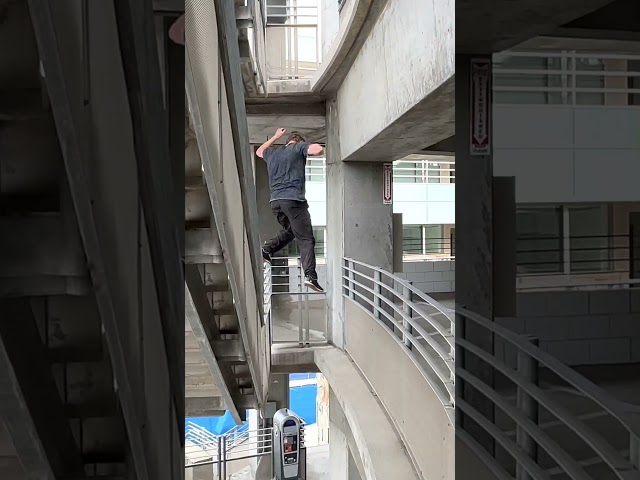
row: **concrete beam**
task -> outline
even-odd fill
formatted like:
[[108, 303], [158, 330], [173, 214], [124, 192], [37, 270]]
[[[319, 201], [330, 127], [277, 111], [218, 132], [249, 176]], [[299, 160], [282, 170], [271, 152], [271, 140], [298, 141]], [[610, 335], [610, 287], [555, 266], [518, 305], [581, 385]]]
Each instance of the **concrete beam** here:
[[50, 479], [82, 475], [84, 471], [82, 456], [73, 434], [48, 361], [47, 354], [28, 299], [2, 300], [0, 304], [0, 315], [4, 320], [0, 322], [0, 414], [11, 437], [17, 453], [29, 478], [45, 478]]
[[[250, 143], [246, 117], [243, 82], [240, 64], [240, 55], [238, 41], [238, 32], [235, 23], [235, 12], [234, 5], [227, 1], [214, 0], [216, 16], [218, 21], [218, 34], [220, 58], [229, 108], [230, 120], [237, 168], [240, 179], [241, 192], [243, 210], [248, 217], [246, 224], [246, 233], [250, 246], [249, 250], [251, 267], [256, 287], [262, 285], [263, 281], [261, 269], [262, 258], [259, 252], [260, 247], [255, 186], [253, 182], [253, 154]], [[265, 315], [260, 301], [258, 307], [260, 316]]]
[[246, 105], [247, 114], [250, 122], [252, 116], [293, 116], [297, 117], [304, 116], [315, 116], [324, 118], [326, 111], [326, 107], [324, 102], [315, 102], [313, 103], [279, 103], [249, 104]]
[[612, 0], [566, 0], [562, 2], [551, 0], [526, 0], [515, 2], [508, 0], [494, 0], [490, 2], [479, 2], [475, 0], [457, 0], [456, 5], [455, 21], [456, 25], [456, 54], [487, 54], [502, 51], [513, 47], [524, 41], [556, 28], [612, 2]]
[[301, 347], [294, 347], [276, 344], [272, 346], [271, 363], [272, 374], [283, 374], [309, 372], [320, 372], [315, 362], [315, 352], [318, 350], [334, 348], [329, 346], [309, 347], [305, 348]]
[[180, 208], [181, 199], [177, 194], [175, 173], [173, 169], [169, 144], [168, 128], [153, 12], [150, 2], [132, 3], [126, 0], [119, 0], [114, 2], [120, 45], [130, 46], [121, 51], [125, 79], [128, 89], [130, 112], [135, 140], [134, 145], [138, 170], [138, 187], [148, 239], [162, 330], [161, 335], [166, 352], [160, 363], [169, 372], [171, 396], [176, 407], [176, 419], [179, 432], [183, 433], [184, 425], [182, 414], [184, 398], [182, 372], [184, 349], [182, 333], [182, 300], [180, 294], [184, 280], [181, 260], [183, 245], [177, 240], [185, 235], [177, 221], [183, 214]]
[[[34, 26], [38, 48], [46, 76], [47, 87], [60, 141], [65, 167], [83, 241], [87, 261], [91, 266], [91, 277], [94, 285], [98, 287], [94, 290], [109, 347], [124, 419], [127, 429], [132, 458], [139, 480], [149, 480], [149, 474], [146, 450], [137, 416], [134, 397], [127, 364], [124, 353], [124, 336], [121, 330], [109, 286], [105, 280], [107, 276], [103, 247], [97, 231], [90, 185], [85, 176], [86, 161], [70, 103], [69, 89], [58, 47], [58, 39], [51, 2], [44, 0], [29, 0], [29, 6]], [[168, 295], [175, 299], [175, 292]], [[183, 364], [175, 362], [175, 367]], [[153, 57], [157, 60], [157, 55], [148, 55]], [[182, 277], [179, 271], [177, 279]]]
[[[308, 142], [319, 143], [326, 139], [326, 124], [324, 115], [311, 116], [285, 115], [273, 116], [275, 115], [261, 116], [256, 115], [248, 117], [250, 140], [252, 144], [262, 144], [272, 136], [277, 128], [284, 128], [289, 132], [296, 131], [300, 133]], [[284, 138], [278, 143], [283, 144], [286, 140], [286, 133]]]

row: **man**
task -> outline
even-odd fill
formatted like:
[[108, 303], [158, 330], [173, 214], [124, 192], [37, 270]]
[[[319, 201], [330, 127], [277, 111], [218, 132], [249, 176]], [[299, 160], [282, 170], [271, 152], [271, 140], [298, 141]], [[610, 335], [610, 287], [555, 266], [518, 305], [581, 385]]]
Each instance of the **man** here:
[[275, 142], [285, 134], [285, 129], [279, 128], [273, 137], [258, 148], [257, 156], [266, 160], [271, 194], [270, 200], [271, 208], [279, 223], [284, 228], [274, 238], [264, 244], [262, 251], [264, 260], [270, 264], [272, 255], [288, 245], [294, 238], [298, 241], [305, 278], [304, 285], [317, 292], [324, 292], [319, 284], [317, 278], [315, 253], [314, 249], [315, 243], [309, 209], [305, 196], [305, 168], [307, 156], [322, 155], [323, 147], [317, 144], [307, 144], [303, 138], [297, 132], [292, 132], [288, 138], [285, 146], [271, 147]]

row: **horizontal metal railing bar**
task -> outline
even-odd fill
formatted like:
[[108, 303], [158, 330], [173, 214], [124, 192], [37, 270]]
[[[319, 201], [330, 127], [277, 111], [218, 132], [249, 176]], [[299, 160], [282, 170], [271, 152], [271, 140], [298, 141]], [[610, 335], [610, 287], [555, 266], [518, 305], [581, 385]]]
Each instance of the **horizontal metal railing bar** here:
[[[560, 420], [598, 454], [599, 454], [621, 479], [627, 478], [619, 475], [626, 472], [632, 472], [633, 466], [625, 459], [603, 438], [590, 427], [578, 419], [566, 408], [552, 398], [547, 392], [527, 381], [505, 364], [481, 348], [463, 339], [456, 338], [456, 344], [468, 352], [483, 360], [495, 370], [499, 372], [525, 391], [550, 413]], [[456, 405], [460, 407], [461, 400], [459, 398]]]
[[[378, 319], [375, 319], [399, 345], [402, 346], [405, 352], [413, 362], [416, 367], [427, 383], [438, 398], [445, 410], [451, 410], [455, 408], [454, 404], [453, 387], [453, 380], [447, 379], [448, 384], [445, 384], [439, 374], [439, 369], [434, 367], [429, 364], [441, 385], [432, 381], [432, 376], [429, 375], [423, 365], [417, 361], [417, 357], [408, 350], [400, 338], [398, 338], [388, 325]], [[354, 303], [359, 307], [371, 314], [363, 306], [357, 302]], [[418, 344], [410, 342], [415, 346]], [[444, 386], [444, 392], [441, 390]], [[445, 391], [448, 395], [445, 395]]]
[[596, 71], [568, 69], [512, 69], [494, 68], [493, 73], [496, 75], [502, 75], [525, 74], [555, 76], [563, 75], [572, 76], [597, 76], [626, 77], [640, 77], [640, 71], [609, 70], [600, 70]]
[[[389, 299], [383, 296], [376, 294], [374, 290], [366, 286], [360, 282], [347, 276], [343, 276], [343, 280], [353, 284], [368, 292], [375, 298], [377, 298], [393, 309], [405, 321], [415, 330], [420, 334], [420, 338], [424, 338], [427, 342], [438, 354], [443, 361], [447, 362], [452, 373], [454, 367], [448, 364], [453, 362], [452, 356], [445, 352], [442, 348], [422, 326], [415, 322], [415, 317], [407, 316], [405, 312]], [[451, 349], [454, 345], [453, 336], [450, 331], [445, 330], [441, 325], [424, 315], [416, 308], [414, 303], [402, 300], [430, 324], [447, 343]], [[378, 282], [365, 276], [368, 282], [369, 281], [382, 286], [382, 282]], [[343, 286], [348, 290], [361, 296], [359, 292], [347, 286]], [[389, 314], [379, 309], [373, 304], [374, 311], [379, 311], [384, 314]], [[393, 323], [397, 323], [394, 317]], [[393, 293], [392, 289], [387, 291]], [[366, 302], [371, 302], [367, 298]], [[346, 270], [356, 273], [352, 270]]]
[[[249, 456], [242, 458], [235, 458], [231, 461], [236, 461], [259, 457], [264, 456], [270, 455], [273, 453], [270, 451], [266, 452], [257, 453], [256, 455], [254, 455]], [[185, 468], [192, 468], [198, 466], [200, 466], [212, 464], [216, 464], [219, 462], [217, 461], [209, 461], [207, 462], [202, 462], [195, 464], [189, 464], [185, 465]]]
[[444, 307], [440, 303], [428, 296], [423, 292], [404, 280], [391, 274], [380, 268], [371, 266], [359, 261], [349, 258], [345, 258], [344, 260], [363, 267], [379, 272], [383, 275], [393, 278], [393, 280], [409, 290], [414, 295], [421, 299], [426, 303], [430, 305], [447, 317], [453, 325], [454, 321], [446, 312]]
[[[464, 369], [456, 368], [456, 375], [467, 383], [471, 385], [505, 413], [520, 426], [554, 459], [573, 480], [591, 480], [584, 470], [580, 467], [578, 462], [564, 450], [538, 425], [525, 416], [523, 412], [514, 405], [505, 400], [503, 396], [480, 379]], [[509, 432], [503, 432], [506, 436], [510, 437]]]
[[[277, 296], [283, 295], [298, 296], [304, 296], [308, 295], [315, 296], [319, 296], [326, 295], [326, 292], [274, 292], [270, 295]], [[281, 286], [278, 284], [276, 284], [276, 286]]]
[[494, 86], [493, 91], [522, 92], [541, 92], [564, 93], [562, 92], [571, 93], [571, 92], [580, 93], [640, 93], [640, 89], [630, 88], [612, 88], [602, 87], [598, 88], [590, 87], [546, 87], [542, 86], [538, 87], [504, 86]]
[[[405, 300], [399, 292], [395, 292], [393, 288], [383, 282], [380, 282], [354, 269], [344, 266], [343, 268], [347, 271], [358, 275], [384, 288], [389, 292], [395, 295], [401, 300], [408, 305], [415, 311], [419, 313], [416, 302], [409, 300]], [[442, 324], [434, 321], [430, 318], [425, 318], [431, 326], [439, 332], [443, 338], [447, 339], [447, 343], [452, 347], [454, 346], [450, 329], [446, 329]], [[452, 326], [454, 322], [440, 305], [435, 302], [431, 302], [423, 295], [416, 295], [423, 300], [426, 304], [431, 306], [436, 309], [439, 313], [445, 316]], [[409, 287], [413, 288], [413, 286], [392, 275], [382, 270], [379, 271], [386, 273], [387, 277], [395, 281], [404, 287]], [[389, 304], [406, 320], [411, 324], [412, 320], [409, 316], [405, 318], [404, 312], [398, 311], [395, 304]], [[388, 304], [389, 300], [384, 297], [379, 297]], [[348, 277], [342, 276], [344, 280], [351, 281]], [[364, 289], [370, 290], [369, 288], [363, 286]], [[425, 334], [427, 333], [422, 329]]]
[[461, 409], [495, 440], [521, 465], [534, 480], [550, 480], [550, 476], [533, 460], [512, 440], [508, 437], [495, 425], [465, 401], [459, 399], [456, 407]]
[[525, 339], [502, 326], [487, 320], [481, 316], [462, 307], [456, 307], [456, 313], [470, 320], [501, 337], [517, 349], [522, 351], [537, 361], [566, 382], [607, 411], [635, 436], [640, 438], [640, 419], [629, 416], [623, 403], [611, 397], [602, 389], [553, 356], [533, 345]]
[[598, 54], [579, 52], [546, 52], [516, 51], [507, 51], [494, 54], [494, 61], [499, 61], [500, 59], [514, 57], [531, 57], [554, 58], [574, 58], [597, 59], [613, 59], [640, 60], [640, 55], [624, 54], [596, 53]]
[[[450, 375], [453, 371], [455, 367], [454, 360], [450, 357], [446, 359], [440, 356], [440, 352], [429, 343], [443, 361], [447, 367], [448, 372], [444, 372], [436, 362], [433, 356], [428, 353], [418, 341], [420, 339], [413, 335], [393, 318], [387, 311], [376, 309], [375, 303], [356, 290], [345, 287], [347, 290], [352, 292], [373, 307], [374, 311], [378, 311], [382, 315], [386, 317], [390, 322], [408, 338], [412, 345], [417, 350], [420, 355], [428, 364], [431, 369], [436, 375], [445, 388], [449, 395], [453, 395], [453, 391], [454, 381]], [[362, 288], [367, 288], [354, 281], [352, 282]], [[395, 334], [389, 330], [389, 333], [395, 336]], [[423, 336], [424, 339], [428, 341], [426, 337]], [[429, 375], [424, 375], [426, 379]], [[380, 323], [384, 326], [384, 323]]]

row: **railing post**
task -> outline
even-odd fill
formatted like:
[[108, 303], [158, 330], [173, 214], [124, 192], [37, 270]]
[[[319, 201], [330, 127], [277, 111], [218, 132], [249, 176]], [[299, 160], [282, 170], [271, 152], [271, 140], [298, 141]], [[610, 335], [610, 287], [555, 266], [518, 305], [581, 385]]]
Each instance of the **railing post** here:
[[227, 467], [226, 463], [227, 451], [227, 441], [226, 436], [222, 436], [222, 444], [223, 464], [222, 472], [223, 476], [222, 479], [226, 480], [227, 478]]
[[[525, 352], [520, 350], [517, 354], [517, 368], [519, 373], [532, 384], [538, 386], [538, 361]], [[517, 406], [533, 423], [538, 424], [538, 405], [536, 400], [532, 397], [522, 388], [518, 386], [517, 391]], [[531, 458], [537, 462], [537, 445], [534, 439], [522, 428], [518, 426], [516, 430], [516, 441], [519, 447]], [[516, 465], [516, 480], [529, 480], [532, 478], [518, 462]], [[527, 340], [537, 347], [540, 344], [538, 338], [528, 335]]]
[[300, 347], [304, 346], [303, 323], [303, 296], [304, 292], [301, 271], [302, 273], [301, 260], [297, 258], [297, 269], [299, 292], [297, 293], [298, 297], [298, 321], [299, 343]]
[[218, 456], [218, 460], [217, 471], [218, 479], [221, 480], [222, 478], [222, 443], [219, 438], [217, 444]]
[[381, 288], [380, 284], [381, 280], [381, 275], [380, 271], [376, 270], [375, 269], [373, 279], [374, 277], [374, 286], [373, 284], [374, 292], [374, 303], [375, 307], [374, 311], [374, 315], [379, 321], [382, 317], [381, 312], [381, 307], [382, 303], [381, 296]]
[[355, 291], [354, 293], [355, 287], [353, 282], [354, 280], [354, 274], [353, 272], [354, 266], [353, 262], [347, 260], [348, 275], [349, 297], [351, 300], [355, 299]]
[[[403, 313], [410, 318], [413, 318], [413, 310], [409, 303], [413, 301], [413, 295], [411, 290], [405, 285], [403, 285]], [[411, 350], [413, 348], [413, 344], [407, 335], [403, 331], [403, 341], [406, 347]], [[407, 331], [412, 335], [413, 333], [411, 324], [407, 320], [403, 318], [403, 328]], [[407, 283], [412, 284], [410, 281]]]

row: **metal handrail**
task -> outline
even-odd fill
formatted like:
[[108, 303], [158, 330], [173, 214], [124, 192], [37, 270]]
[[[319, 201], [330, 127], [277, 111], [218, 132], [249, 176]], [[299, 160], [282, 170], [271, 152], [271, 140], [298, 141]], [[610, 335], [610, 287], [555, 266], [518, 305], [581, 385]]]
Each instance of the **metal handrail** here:
[[[517, 436], [515, 440], [511, 439], [463, 398], [457, 401], [458, 411], [469, 417], [503, 447], [515, 461], [518, 469], [524, 471], [533, 478], [549, 478], [547, 471], [541, 472], [538, 465], [531, 462], [531, 455], [535, 455], [538, 446], [548, 454], [557, 464], [557, 468], [574, 480], [585, 480], [592, 478], [585, 473], [582, 462], [560, 446], [558, 442], [538, 421], [538, 404], [557, 419], [555, 423], [569, 429], [598, 455], [598, 460], [610, 467], [618, 479], [640, 479], [640, 418], [633, 409], [613, 397], [574, 370], [539, 348], [529, 339], [513, 332], [473, 312], [457, 307], [456, 314], [466, 321], [489, 332], [516, 349], [519, 367], [514, 368], [487, 351], [474, 344], [462, 335], [454, 340], [461, 351], [477, 358], [516, 385], [519, 399], [516, 406], [509, 402], [491, 386], [475, 375], [465, 366], [457, 365], [456, 374], [461, 381], [471, 386], [511, 419], [516, 425]], [[629, 460], [605, 439], [604, 433], [571, 412], [562, 401], [556, 399], [540, 385], [537, 379], [537, 372], [540, 367], [544, 367], [570, 386], [583, 397], [594, 403], [628, 432], [631, 455]], [[481, 448], [474, 438], [469, 434], [459, 436], [474, 449]], [[468, 327], [463, 322], [461, 330]]]
[[[452, 419], [455, 406], [455, 358], [454, 341], [455, 329], [454, 318], [446, 309], [433, 299], [404, 280], [384, 270], [350, 258], [343, 258], [343, 286], [347, 296], [375, 318], [404, 349], [441, 402], [448, 416]], [[371, 275], [358, 270], [356, 266], [369, 270]], [[427, 328], [435, 331], [427, 333]], [[428, 307], [434, 311], [427, 312]]]
[[[605, 70], [604, 65], [607, 60], [638, 60], [639, 55], [628, 55], [593, 53], [563, 52], [544, 52], [506, 51], [494, 55], [494, 78], [497, 80], [501, 78], [525, 78], [529, 75], [546, 78], [546, 86], [504, 85], [494, 84], [493, 91], [498, 92], [553, 93], [560, 94], [562, 98], [560, 105], [582, 106], [587, 105], [583, 99], [579, 102], [577, 98], [578, 94], [588, 93], [607, 94], [640, 94], [640, 88], [627, 88], [628, 82], [621, 82], [622, 87], [612, 87], [607, 84], [606, 79], [618, 77], [622, 79], [629, 79], [640, 76], [640, 72], [625, 70]], [[555, 59], [557, 65], [551, 68], [503, 68], [500, 62], [507, 58], [533, 58], [544, 59]], [[586, 70], [579, 68], [579, 60], [594, 60], [603, 64], [603, 68], [599, 70]], [[578, 86], [580, 77], [602, 77], [601, 86]], [[593, 104], [606, 107], [604, 100]], [[637, 107], [637, 105], [622, 105], [627, 108]], [[555, 84], [549, 84], [552, 78]], [[528, 103], [525, 99], [522, 103]], [[621, 105], [615, 105], [618, 109]]]
[[224, 478], [227, 470], [227, 463], [272, 454], [272, 428], [260, 428], [253, 430], [249, 430], [247, 425], [246, 431], [239, 428], [217, 437], [218, 441], [214, 444], [189, 445], [200, 450], [185, 451], [185, 468], [210, 464], [218, 465], [218, 478]]

